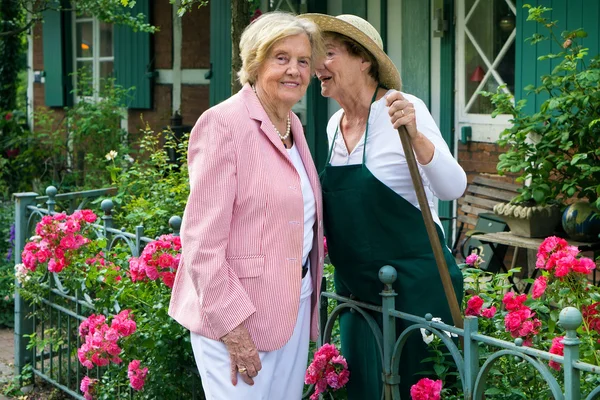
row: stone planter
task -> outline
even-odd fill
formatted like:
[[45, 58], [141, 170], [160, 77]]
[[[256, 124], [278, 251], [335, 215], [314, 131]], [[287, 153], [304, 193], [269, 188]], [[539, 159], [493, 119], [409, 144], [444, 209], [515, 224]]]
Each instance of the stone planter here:
[[512, 234], [525, 237], [533, 238], [546, 237], [552, 235], [561, 220], [561, 214], [560, 209], [557, 205], [539, 206], [528, 206], [516, 205], [508, 203], [501, 203], [494, 206], [493, 210], [495, 214], [503, 218], [508, 225]]

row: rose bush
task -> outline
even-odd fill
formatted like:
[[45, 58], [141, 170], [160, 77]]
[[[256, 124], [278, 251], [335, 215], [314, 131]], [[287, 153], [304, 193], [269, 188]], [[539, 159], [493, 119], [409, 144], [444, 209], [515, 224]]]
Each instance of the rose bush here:
[[[180, 256], [181, 246], [179, 236], [164, 235], [146, 245], [139, 257], [132, 257], [130, 247], [124, 244], [107, 248], [107, 239], [97, 234], [96, 216], [91, 210], [81, 210], [69, 215], [61, 213], [43, 217], [36, 227], [36, 235], [26, 245], [22, 253], [23, 264], [16, 265], [16, 275], [21, 286], [20, 292], [28, 301], [36, 306], [34, 313], [40, 326], [52, 313], [42, 300], [48, 298], [52, 282], [47, 273], [54, 273], [63, 289], [88, 301], [87, 319], [67, 333], [64, 327], [39, 329], [31, 337], [30, 348], [42, 349], [47, 346], [59, 346], [71, 336], [71, 343], [80, 343], [75, 355], [84, 375], [77, 386], [86, 399], [129, 399], [132, 392], [135, 399], [172, 399], [191, 398], [194, 385], [201, 394], [190, 344], [188, 331], [170, 318], [167, 313], [173, 279]], [[54, 295], [52, 302], [63, 307], [73, 307], [67, 299]], [[73, 373], [78, 370], [73, 362]]]
[[[542, 242], [537, 253], [536, 269], [541, 275], [534, 280], [531, 292], [526, 294], [515, 293], [509, 279], [520, 270], [512, 270], [505, 274], [493, 274], [477, 268], [481, 260], [475, 253], [467, 258], [467, 267], [464, 271], [466, 293], [464, 303], [465, 316], [478, 316], [479, 333], [510, 342], [520, 338], [523, 345], [546, 351], [558, 355], [563, 355], [564, 330], [558, 325], [558, 317], [561, 310], [568, 306], [578, 308], [583, 316], [583, 324], [577, 332], [581, 341], [580, 361], [600, 366], [600, 288], [591, 284], [589, 277], [596, 267], [594, 260], [582, 256], [577, 248], [560, 238], [550, 237]], [[532, 399], [547, 399], [552, 397], [546, 382], [529, 363], [510, 357], [502, 357], [494, 364], [487, 380], [486, 398], [513, 399], [521, 398]], [[430, 347], [434, 368], [428, 375], [435, 376], [444, 382], [441, 399], [462, 399], [460, 388], [455, 378], [449, 376], [449, 360], [440, 349], [441, 341], [437, 337], [424, 340]], [[593, 374], [583, 375], [580, 392], [588, 393], [600, 384], [600, 376]], [[558, 381], [562, 382], [562, 364], [551, 361], [549, 365]], [[490, 354], [499, 350], [480, 344], [480, 358], [482, 364]]]

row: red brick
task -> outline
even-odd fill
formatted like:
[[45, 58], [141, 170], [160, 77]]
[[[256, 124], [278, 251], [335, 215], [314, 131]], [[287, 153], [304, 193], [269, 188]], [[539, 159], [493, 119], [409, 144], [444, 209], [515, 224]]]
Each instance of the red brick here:
[[160, 30], [153, 35], [154, 47], [155, 68], [160, 69], [171, 69], [173, 60], [173, 49], [172, 45], [173, 41], [173, 31], [172, 20], [173, 6], [166, 0], [156, 1], [155, 0], [153, 14], [154, 23]]
[[135, 137], [145, 126], [147, 122], [152, 130], [159, 131], [170, 124], [170, 119], [172, 115], [171, 111], [172, 105], [172, 85], [157, 85], [154, 86], [154, 100], [153, 109], [151, 110], [130, 109], [128, 113], [128, 132]]
[[36, 71], [40, 71], [44, 69], [43, 60], [43, 50], [42, 27], [42, 23], [36, 23], [33, 28], [32, 34], [33, 38], [33, 69]]
[[182, 85], [182, 90], [181, 113], [184, 125], [194, 125], [197, 120], [202, 113], [209, 108], [209, 85]]
[[186, 13], [182, 19], [182, 29], [183, 33], [182, 42], [182, 69], [194, 69], [209, 68], [210, 64], [210, 10], [209, 6], [205, 6], [198, 8], [194, 6], [190, 11]]

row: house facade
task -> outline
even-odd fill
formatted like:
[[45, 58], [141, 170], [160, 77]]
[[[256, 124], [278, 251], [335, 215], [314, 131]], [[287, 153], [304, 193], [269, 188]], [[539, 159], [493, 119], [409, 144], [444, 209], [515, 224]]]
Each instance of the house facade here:
[[[385, 49], [400, 71], [405, 91], [421, 98], [429, 107], [451, 149], [471, 179], [478, 174], [496, 175], [496, 163], [502, 150], [496, 144], [500, 132], [510, 125], [507, 116], [491, 117], [492, 106], [489, 100], [478, 93], [482, 90], [495, 91], [500, 84], [517, 99], [528, 98], [528, 110], [534, 111], [545, 98], [528, 95], [523, 88], [530, 84], [538, 84], [540, 75], [551, 72], [552, 61], [537, 62], [537, 56], [559, 50], [550, 40], [534, 48], [524, 40], [540, 29], [535, 22], [527, 22], [527, 10], [522, 7], [526, 3], [553, 8], [550, 18], [559, 22], [556, 32], [583, 27], [590, 34], [582, 41], [593, 56], [600, 50], [600, 0], [261, 0], [262, 12], [278, 9], [297, 13], [318, 12], [333, 15], [352, 13], [365, 18], [377, 28], [383, 38]], [[62, 108], [76, 101], [69, 93], [74, 83], [68, 74], [79, 66], [90, 65], [97, 77], [112, 76], [125, 87], [136, 86], [136, 91], [128, 106], [128, 116], [124, 123], [132, 133], [141, 127], [140, 113], [155, 128], [166, 126], [175, 111], [179, 111], [185, 124], [192, 125], [203, 110], [231, 96], [231, 0], [211, 0], [208, 7], [196, 8], [182, 18], [177, 17], [176, 7], [167, 0], [138, 0], [133, 11], [145, 13], [160, 30], [153, 35], [133, 32], [129, 28], [107, 26], [94, 19], [62, 12], [48, 12], [43, 25], [38, 24], [33, 31], [29, 48], [32, 107], [48, 106], [60, 113]], [[318, 82], [314, 81], [305, 98], [295, 108], [304, 125], [308, 141], [319, 169], [324, 165], [327, 152], [324, 130], [328, 118], [338, 108], [334, 101], [321, 98]], [[440, 216], [453, 216], [455, 206], [450, 202], [439, 202]]]

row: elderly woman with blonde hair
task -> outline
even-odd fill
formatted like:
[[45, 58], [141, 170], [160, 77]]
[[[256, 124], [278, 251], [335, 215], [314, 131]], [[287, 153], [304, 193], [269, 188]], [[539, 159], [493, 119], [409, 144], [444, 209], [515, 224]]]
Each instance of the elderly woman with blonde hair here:
[[322, 202], [319, 180], [299, 119], [291, 109], [304, 95], [314, 70], [315, 61], [323, 51], [319, 30], [312, 22], [284, 13], [266, 13], [248, 26], [242, 35], [240, 46], [243, 65], [239, 75], [243, 88], [229, 99], [202, 114], [191, 133], [188, 159], [190, 193], [184, 214], [181, 234], [183, 255], [175, 280], [169, 311], [172, 317], [191, 331], [191, 343], [207, 399], [301, 399], [310, 338], [317, 340], [318, 302], [323, 259]]

